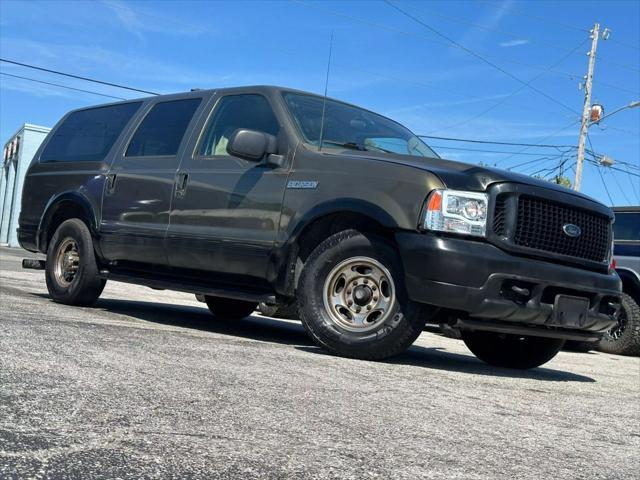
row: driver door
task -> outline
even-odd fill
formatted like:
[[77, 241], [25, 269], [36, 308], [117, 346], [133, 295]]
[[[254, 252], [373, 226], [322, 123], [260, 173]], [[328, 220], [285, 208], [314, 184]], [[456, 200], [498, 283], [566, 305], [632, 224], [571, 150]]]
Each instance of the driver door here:
[[249, 161], [230, 155], [226, 148], [230, 136], [238, 128], [257, 130], [276, 136], [280, 134], [281, 126], [267, 98], [259, 94], [230, 94], [218, 98], [191, 155], [185, 155], [177, 173], [176, 186], [170, 216], [170, 224], [166, 241], [170, 266], [178, 268], [215, 273], [231, 279], [251, 277], [262, 280], [266, 277], [268, 259], [275, 242], [281, 213], [281, 206], [288, 174], [288, 166], [280, 167]]

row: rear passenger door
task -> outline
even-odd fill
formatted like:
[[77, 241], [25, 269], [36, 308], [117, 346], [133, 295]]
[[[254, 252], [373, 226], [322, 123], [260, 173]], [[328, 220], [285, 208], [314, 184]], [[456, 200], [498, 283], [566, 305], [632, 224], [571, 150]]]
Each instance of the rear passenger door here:
[[286, 141], [279, 122], [268, 99], [260, 94], [229, 94], [216, 99], [215, 106], [205, 124], [199, 140], [194, 139], [188, 155], [185, 155], [177, 176], [178, 187], [175, 193], [167, 238], [167, 248], [171, 267], [227, 274], [217, 280], [253, 277], [259, 281], [264, 280], [270, 253], [275, 242], [288, 170], [287, 165], [279, 166], [269, 165], [264, 162], [252, 162], [230, 155], [226, 149], [229, 138], [236, 129], [245, 128], [259, 131], [276, 136], [279, 140], [279, 155], [286, 155]]
[[123, 144], [114, 161], [108, 174], [103, 197], [101, 228], [101, 245], [104, 257], [111, 261], [124, 261], [157, 265], [167, 265], [164, 240], [169, 220], [169, 214], [176, 172], [189, 129], [203, 103], [203, 99], [199, 96], [155, 102], [147, 106], [144, 116], [128, 141]]

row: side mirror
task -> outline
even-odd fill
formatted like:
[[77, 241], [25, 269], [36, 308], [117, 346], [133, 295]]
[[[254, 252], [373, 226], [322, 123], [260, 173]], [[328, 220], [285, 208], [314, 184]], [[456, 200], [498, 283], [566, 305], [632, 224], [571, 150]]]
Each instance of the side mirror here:
[[248, 129], [237, 129], [231, 136], [227, 145], [227, 151], [230, 155], [239, 157], [251, 161], [259, 161], [264, 158], [266, 154], [275, 154], [277, 151], [277, 140], [275, 136], [265, 133]]

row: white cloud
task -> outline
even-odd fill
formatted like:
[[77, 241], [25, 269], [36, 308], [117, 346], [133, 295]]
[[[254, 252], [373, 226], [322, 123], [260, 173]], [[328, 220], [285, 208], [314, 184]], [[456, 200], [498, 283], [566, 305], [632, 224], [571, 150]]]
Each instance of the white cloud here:
[[185, 36], [197, 36], [207, 33], [212, 34], [217, 34], [217, 31], [200, 25], [185, 23], [174, 19], [158, 16], [152, 13], [137, 9], [135, 10], [126, 3], [119, 0], [100, 0], [103, 5], [112, 11], [122, 26], [140, 39], [144, 39], [143, 32], [149, 32], [176, 35]]
[[510, 41], [500, 42], [499, 45], [500, 47], [507, 48], [519, 46], [528, 44], [530, 40], [524, 39], [516, 39]]

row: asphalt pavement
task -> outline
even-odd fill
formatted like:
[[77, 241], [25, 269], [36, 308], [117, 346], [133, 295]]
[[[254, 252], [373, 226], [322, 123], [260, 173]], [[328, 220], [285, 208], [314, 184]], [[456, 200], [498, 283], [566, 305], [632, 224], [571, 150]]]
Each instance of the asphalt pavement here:
[[515, 478], [588, 479], [640, 479], [640, 359], [605, 354], [562, 352], [543, 368], [523, 371], [491, 368], [473, 357], [462, 342], [425, 332], [407, 353], [385, 362], [360, 361], [330, 356], [311, 344], [298, 323], [258, 316], [232, 324], [216, 321], [192, 295], [110, 282], [93, 309], [58, 305], [49, 300], [42, 271], [22, 270], [19, 263], [27, 252], [0, 248], [0, 478], [91, 478], [324, 479], [511, 479]]

